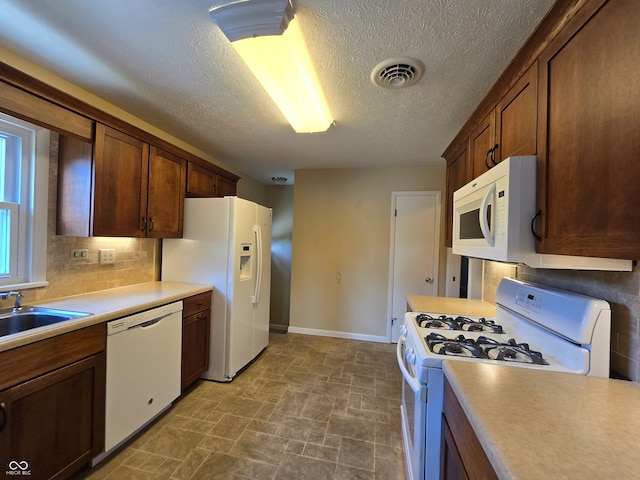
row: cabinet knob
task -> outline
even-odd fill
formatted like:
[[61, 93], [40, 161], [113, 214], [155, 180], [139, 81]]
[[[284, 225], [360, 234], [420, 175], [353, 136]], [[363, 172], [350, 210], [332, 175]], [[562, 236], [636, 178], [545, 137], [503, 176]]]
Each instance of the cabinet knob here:
[[141, 229], [141, 231], [145, 231], [147, 227], [147, 222], [146, 217], [142, 217], [142, 221], [143, 225]]

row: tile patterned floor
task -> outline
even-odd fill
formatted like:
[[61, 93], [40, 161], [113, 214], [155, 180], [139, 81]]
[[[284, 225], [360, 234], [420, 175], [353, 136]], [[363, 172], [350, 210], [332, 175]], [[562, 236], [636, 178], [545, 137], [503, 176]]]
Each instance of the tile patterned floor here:
[[245, 370], [230, 383], [201, 381], [165, 415], [142, 434], [98, 467], [82, 473], [78, 478], [93, 480], [165, 479], [180, 480], [218, 479], [227, 480], [405, 480], [400, 423], [400, 374], [395, 358], [395, 345], [294, 334], [271, 334], [269, 347]]

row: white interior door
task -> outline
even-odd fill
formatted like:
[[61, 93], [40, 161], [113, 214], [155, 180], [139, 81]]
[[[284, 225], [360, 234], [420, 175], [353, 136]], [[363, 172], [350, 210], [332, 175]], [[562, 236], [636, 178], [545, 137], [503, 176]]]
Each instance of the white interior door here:
[[393, 192], [392, 197], [391, 248], [390, 261], [390, 320], [388, 330], [388, 337], [391, 342], [397, 342], [399, 335], [399, 329], [407, 309], [407, 295], [417, 295], [438, 296], [439, 230], [440, 192]]

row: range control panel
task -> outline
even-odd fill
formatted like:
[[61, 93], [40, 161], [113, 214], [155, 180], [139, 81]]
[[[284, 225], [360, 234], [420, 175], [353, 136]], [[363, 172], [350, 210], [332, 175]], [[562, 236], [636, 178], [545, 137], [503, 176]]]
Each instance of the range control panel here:
[[538, 312], [541, 310], [543, 303], [544, 296], [539, 293], [533, 293], [532, 291], [522, 288], [518, 293], [516, 300], [516, 304], [521, 306], [526, 309]]

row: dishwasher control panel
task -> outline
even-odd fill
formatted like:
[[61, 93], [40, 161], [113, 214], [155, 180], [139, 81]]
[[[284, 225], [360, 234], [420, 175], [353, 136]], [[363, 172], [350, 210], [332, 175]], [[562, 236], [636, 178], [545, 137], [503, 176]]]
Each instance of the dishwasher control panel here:
[[149, 326], [163, 318], [174, 313], [183, 311], [183, 304], [181, 300], [180, 301], [154, 308], [129, 316], [108, 322], [107, 323], [107, 335], [112, 335], [126, 330], [131, 328]]

